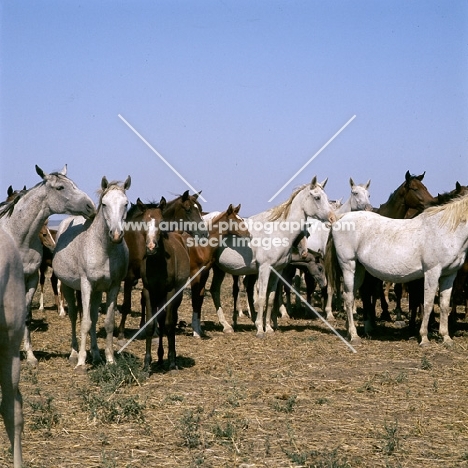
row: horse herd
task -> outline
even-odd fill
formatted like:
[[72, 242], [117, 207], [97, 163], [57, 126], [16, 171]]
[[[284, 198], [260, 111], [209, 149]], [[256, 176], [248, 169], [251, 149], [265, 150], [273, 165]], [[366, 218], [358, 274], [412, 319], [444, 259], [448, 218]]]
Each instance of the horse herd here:
[[[410, 306], [412, 310], [422, 306], [423, 316], [420, 331], [422, 345], [428, 344], [427, 327], [437, 289], [440, 297], [440, 334], [448, 345], [451, 341], [448, 331], [449, 306], [453, 283], [465, 263], [468, 244], [468, 189], [457, 183], [454, 191], [433, 198], [422, 183], [423, 175], [414, 176], [407, 172], [404, 181], [377, 210], [371, 207], [368, 191], [370, 181], [359, 186], [350, 178], [351, 196], [341, 207], [334, 207], [324, 191], [327, 180], [319, 183], [316, 178], [295, 190], [284, 203], [246, 219], [239, 217], [240, 206], [231, 205], [224, 211], [205, 215], [198, 200], [199, 194], [190, 195], [188, 191], [168, 203], [164, 197], [157, 203], [129, 202], [126, 192], [131, 186], [130, 176], [123, 182], [111, 182], [102, 177], [98, 206], [67, 177], [67, 168], [49, 174], [35, 166], [41, 181], [29, 190], [8, 191], [8, 199], [0, 205], [0, 306], [0, 359], [1, 411], [13, 450], [14, 467], [21, 467], [22, 404], [19, 389], [21, 340], [28, 364], [37, 365], [30, 337], [31, 303], [39, 281], [39, 270], [44, 263], [43, 248], [49, 243], [47, 221], [52, 214], [69, 214], [56, 233], [53, 259], [48, 259], [66, 300], [71, 326], [71, 360], [78, 372], [86, 370], [86, 340], [90, 334], [92, 363], [100, 362], [96, 331], [102, 293], [106, 293], [106, 363], [114, 363], [113, 336], [118, 293], [123, 280], [124, 294], [117, 343], [125, 345], [125, 323], [131, 308], [131, 292], [137, 281], [142, 280], [142, 326], [146, 327], [146, 350], [143, 364], [148, 369], [152, 361], [151, 345], [154, 335], [159, 336], [158, 363], [163, 363], [163, 336], [167, 335], [169, 369], [176, 369], [175, 328], [183, 290], [190, 286], [193, 312], [192, 325], [194, 337], [202, 336], [201, 313], [209, 272], [213, 271], [211, 294], [224, 332], [234, 331], [223, 312], [220, 290], [226, 272], [236, 278], [245, 274], [250, 309], [258, 338], [274, 331], [275, 312], [280, 309], [282, 278], [289, 278], [299, 268], [310, 271], [324, 292], [324, 309], [328, 321], [333, 320], [332, 299], [334, 289], [342, 290], [351, 344], [360, 342], [354, 322], [354, 298], [359, 289], [364, 307], [366, 331], [374, 324], [376, 299], [381, 299], [384, 313], [388, 311], [381, 281], [412, 284]], [[77, 337], [77, 318], [80, 308], [82, 313], [79, 344]], [[268, 307], [270, 292], [274, 295], [274, 307]], [[307, 296], [316, 286], [312, 280]], [[460, 283], [466, 287], [466, 275]]]

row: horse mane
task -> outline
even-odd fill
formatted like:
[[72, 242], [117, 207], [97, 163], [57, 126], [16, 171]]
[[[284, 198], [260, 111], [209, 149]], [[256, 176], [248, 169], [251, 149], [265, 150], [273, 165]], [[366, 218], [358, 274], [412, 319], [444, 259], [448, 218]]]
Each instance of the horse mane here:
[[[141, 213], [141, 211], [136, 203], [131, 202], [130, 207], [127, 212], [127, 216], [130, 218], [139, 213]], [[160, 204], [157, 202], [153, 201], [149, 201], [149, 202], [143, 204], [149, 209], [152, 209], [159, 208]]]
[[462, 196], [457, 196], [451, 200], [443, 204], [429, 207], [423, 212], [430, 216], [442, 213], [440, 221], [440, 225], [448, 225], [453, 232], [460, 223], [468, 222], [468, 195], [464, 195]]
[[290, 208], [292, 203], [294, 199], [298, 194], [300, 192], [309, 184], [303, 184], [294, 190], [289, 199], [277, 206], [270, 209], [269, 212], [268, 220], [273, 221], [280, 219], [280, 218], [285, 219], [289, 214]]

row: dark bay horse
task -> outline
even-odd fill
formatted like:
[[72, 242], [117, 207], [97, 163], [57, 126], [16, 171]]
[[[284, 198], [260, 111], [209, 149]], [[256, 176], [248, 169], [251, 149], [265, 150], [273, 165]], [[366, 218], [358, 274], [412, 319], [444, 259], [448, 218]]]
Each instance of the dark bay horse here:
[[[152, 360], [152, 339], [155, 334], [159, 334], [158, 357], [158, 365], [162, 367], [164, 354], [163, 337], [167, 334], [168, 346], [168, 361], [170, 370], [177, 369], [176, 358], [175, 332], [178, 319], [178, 309], [181, 303], [184, 290], [190, 275], [190, 261], [187, 244], [187, 238], [192, 237], [186, 233], [167, 231], [160, 228], [163, 221], [163, 211], [159, 206], [159, 214], [145, 210], [143, 218], [146, 227], [145, 234], [145, 244], [146, 254], [141, 264], [141, 274], [146, 315], [146, 349], [144, 361], [144, 368], [149, 370]], [[157, 315], [157, 325], [153, 318]]]
[[[141, 265], [146, 254], [146, 230], [137, 223], [144, 222], [144, 217], [161, 216], [163, 221], [176, 223], [177, 227], [190, 229], [189, 233], [196, 237], [206, 237], [207, 233], [204, 229], [201, 214], [202, 209], [198, 199], [200, 192], [190, 196], [187, 191], [168, 203], [163, 196], [159, 203], [149, 203], [145, 204], [139, 199], [132, 205], [127, 214], [126, 226], [124, 238], [129, 250], [129, 267], [124, 282], [124, 298], [121, 310], [121, 319], [118, 331], [118, 338], [119, 344], [123, 344], [125, 340], [125, 329], [126, 319], [131, 309], [131, 291], [141, 277]], [[142, 312], [142, 327], [144, 320], [144, 313]]]

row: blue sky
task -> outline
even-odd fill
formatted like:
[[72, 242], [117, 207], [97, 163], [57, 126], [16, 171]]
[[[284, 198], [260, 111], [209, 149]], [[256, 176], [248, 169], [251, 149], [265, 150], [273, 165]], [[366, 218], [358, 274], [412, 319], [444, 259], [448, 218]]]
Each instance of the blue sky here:
[[[349, 177], [360, 183], [371, 179], [371, 202], [378, 207], [403, 180], [405, 172], [426, 173], [424, 181], [432, 195], [453, 189], [456, 181], [468, 186], [468, 2], [462, 1], [351, 0], [347, 1], [221, 0], [98, 1], [0, 1], [0, 190], [38, 183], [34, 164], [49, 172], [68, 164], [68, 175], [93, 198], [104, 174], [109, 180], [133, 177], [128, 199], [158, 200], [162, 195], [169, 199], [189, 188], [131, 130], [119, 117], [120, 113], [207, 200], [202, 205], [207, 211], [224, 209], [230, 204], [242, 203], [241, 215], [253, 215], [285, 200], [296, 186], [309, 181], [316, 174], [320, 181], [328, 177], [327, 193], [332, 199], [349, 197]], [[271, 204], [268, 200], [354, 115], [354, 119]]]

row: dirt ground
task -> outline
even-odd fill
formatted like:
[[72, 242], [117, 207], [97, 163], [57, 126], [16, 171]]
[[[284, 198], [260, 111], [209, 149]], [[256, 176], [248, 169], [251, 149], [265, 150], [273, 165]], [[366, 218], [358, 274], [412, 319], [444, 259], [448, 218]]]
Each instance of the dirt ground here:
[[[421, 349], [415, 339], [409, 339], [406, 328], [396, 328], [394, 324], [380, 323], [375, 337], [364, 340], [354, 353], [311, 312], [297, 307], [294, 319], [279, 319], [279, 330], [263, 339], [257, 339], [250, 318], [240, 318], [238, 331], [224, 336], [208, 292], [203, 311], [205, 338], [196, 340], [191, 335], [190, 294], [187, 290], [180, 310], [181, 326], [176, 340], [179, 370], [170, 372], [153, 368], [151, 376], [141, 372], [145, 341], [136, 338], [119, 358], [119, 366], [100, 366], [78, 376], [67, 360], [70, 349], [70, 325], [68, 317], [60, 318], [55, 309], [50, 283], [46, 282], [45, 311], [38, 311], [39, 295], [34, 298], [32, 341], [40, 367], [32, 370], [22, 361], [21, 390], [23, 395], [25, 423], [23, 443], [24, 463], [27, 468], [118, 467], [348, 467], [468, 467], [468, 335], [466, 323], [461, 319], [454, 346], [447, 349], [433, 333], [429, 347]], [[133, 291], [133, 312], [128, 322], [127, 337], [132, 337], [138, 329], [140, 287]], [[0, 467], [13, 466], [5, 432], [0, 430]], [[231, 279], [227, 278], [223, 287], [225, 311], [232, 311]], [[100, 315], [98, 340], [100, 349], [104, 347], [104, 316]], [[345, 337], [345, 322], [340, 314], [335, 327]], [[129, 371], [116, 377], [112, 373], [114, 367]]]

